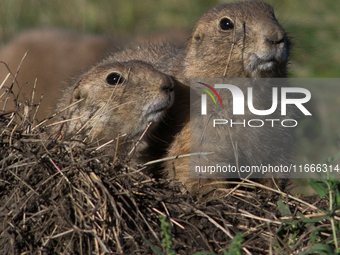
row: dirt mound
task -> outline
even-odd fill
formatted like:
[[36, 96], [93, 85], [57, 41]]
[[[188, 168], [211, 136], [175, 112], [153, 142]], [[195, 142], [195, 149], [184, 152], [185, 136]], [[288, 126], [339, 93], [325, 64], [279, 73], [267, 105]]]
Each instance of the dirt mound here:
[[241, 182], [233, 189], [220, 191], [217, 199], [208, 194], [204, 197], [196, 198], [180, 192], [180, 184], [169, 187], [167, 180], [153, 180], [142, 172], [143, 168], [134, 169], [129, 166], [129, 162], [104, 153], [91, 143], [78, 148], [73, 146], [71, 140], [63, 141], [55, 139], [44, 130], [44, 121], [38, 125], [33, 123], [29, 113], [36, 110], [27, 102], [22, 111], [2, 113], [0, 119], [0, 220], [0, 254], [7, 254], [110, 254], [193, 254], [199, 251], [219, 253], [232, 249], [242, 249], [242, 254], [266, 254], [271, 251], [281, 254], [289, 254], [311, 244], [310, 234], [316, 227], [322, 228], [325, 235], [320, 235], [319, 241], [330, 242], [330, 224], [328, 220], [318, 220], [311, 225], [300, 219], [312, 219], [320, 216], [321, 211], [316, 207], [327, 208], [327, 202], [316, 197], [307, 203], [279, 191], [261, 192], [260, 185], [247, 181]]

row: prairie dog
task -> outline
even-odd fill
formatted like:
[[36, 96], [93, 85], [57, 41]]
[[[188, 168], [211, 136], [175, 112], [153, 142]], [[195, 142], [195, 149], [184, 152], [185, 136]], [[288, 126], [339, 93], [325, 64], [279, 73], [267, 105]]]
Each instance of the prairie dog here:
[[[275, 18], [273, 8], [267, 4], [253, 1], [219, 5], [206, 13], [199, 19], [194, 29], [190, 43], [186, 49], [183, 63], [184, 71], [184, 77], [214, 77], [219, 78], [223, 77], [242, 78], [275, 78], [287, 76], [287, 66], [290, 47], [290, 43], [284, 31]], [[199, 149], [203, 151], [214, 151], [217, 158], [226, 158], [226, 162], [235, 165], [253, 165], [257, 166], [268, 163], [274, 165], [287, 164], [290, 160], [292, 144], [291, 129], [281, 128], [262, 127], [261, 129], [242, 127], [230, 129], [226, 127], [218, 131], [213, 130], [209, 117], [214, 116], [221, 116], [225, 118], [232, 118], [231, 110], [226, 107], [222, 109], [212, 109], [204, 119], [206, 130], [202, 128], [202, 118], [192, 118], [176, 136], [168, 151], [168, 157], [190, 153], [190, 135], [196, 137], [191, 141], [200, 141], [202, 133], [210, 131], [215, 132], [213, 137], [206, 137]], [[223, 185], [208, 185], [214, 181], [218, 181], [218, 179], [191, 179], [189, 170], [190, 158], [183, 158], [172, 161], [167, 161], [165, 165], [165, 174], [184, 183], [191, 193], [203, 194], [215, 187], [223, 187]], [[268, 109], [272, 98], [264, 97], [265, 91], [271, 89], [271, 85], [257, 85], [253, 83], [249, 86], [262, 86], [256, 100], [259, 109]], [[271, 179], [256, 179], [260, 182], [271, 186], [275, 186]], [[244, 117], [246, 120], [252, 118], [248, 111]], [[230, 100], [230, 96], [222, 95], [224, 100]], [[224, 140], [217, 144], [216, 139]], [[279, 180], [278, 185], [286, 183]], [[288, 116], [292, 116], [293, 112], [288, 112]], [[281, 115], [274, 118], [282, 119]]]
[[[136, 148], [136, 157], [139, 157], [140, 152], [147, 147], [147, 143], [148, 135], [151, 131], [161, 120], [165, 111], [172, 105], [174, 97], [174, 80], [170, 77], [154, 69], [151, 65], [138, 61], [129, 61], [127, 62], [116, 62], [96, 65], [86, 73], [81, 76], [70, 91], [66, 91], [59, 107], [60, 109], [68, 105], [73, 105], [66, 111], [65, 118], [68, 120], [62, 130], [65, 136], [77, 134], [80, 139], [95, 142], [100, 145], [105, 143], [120, 136], [119, 140], [118, 153], [119, 156], [126, 156], [136, 143], [146, 129], [149, 123], [153, 122]], [[116, 142], [108, 148], [115, 148]]]
[[[289, 53], [291, 45], [289, 39], [275, 17], [273, 8], [268, 4], [257, 1], [242, 1], [242, 2], [223, 4], [217, 6], [208, 11], [197, 21], [186, 49], [178, 48], [170, 44], [154, 45], [146, 45], [124, 51], [113, 55], [107, 61], [141, 59], [150, 63], [157, 69], [173, 76], [188, 86], [190, 78], [276, 78], [287, 77], [287, 68]], [[222, 150], [227, 151], [227, 159], [233, 164], [235, 160], [234, 155], [244, 154], [243, 163], [250, 165], [255, 162], [268, 161], [274, 165], [289, 160], [290, 156], [292, 140], [290, 130], [280, 129], [275, 132], [267, 128], [260, 129], [248, 129], [244, 132], [231, 129], [221, 133], [219, 139], [225, 142]], [[215, 180], [202, 179], [201, 183], [196, 179], [190, 179], [189, 167], [190, 158], [182, 158], [172, 161], [166, 161], [164, 168], [164, 174], [168, 177], [182, 181], [191, 193], [203, 193], [213, 187], [198, 188], [203, 183], [208, 184]], [[188, 118], [173, 125], [182, 127], [168, 149], [167, 156], [178, 156], [190, 153], [190, 127], [192, 133], [202, 133], [202, 129], [197, 120], [189, 122]], [[178, 101], [175, 93], [175, 103], [169, 110], [174, 115], [181, 112], [184, 104], [188, 104], [189, 98], [182, 97], [182, 101]], [[237, 151], [231, 146], [230, 137], [238, 144]], [[263, 101], [259, 100], [259, 109], [268, 104], [265, 98]], [[268, 178], [260, 181], [274, 185]], [[265, 150], [260, 149], [264, 139], [266, 143]], [[206, 142], [205, 147], [215, 146]], [[167, 129], [161, 124], [160, 128]]]

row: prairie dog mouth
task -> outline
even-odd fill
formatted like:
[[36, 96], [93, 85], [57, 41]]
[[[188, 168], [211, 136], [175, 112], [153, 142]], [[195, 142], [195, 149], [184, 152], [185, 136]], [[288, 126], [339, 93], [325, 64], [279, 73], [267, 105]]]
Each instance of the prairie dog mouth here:
[[250, 61], [246, 67], [245, 66], [245, 70], [250, 74], [253, 74], [263, 72], [267, 72], [273, 70], [275, 67], [275, 65], [279, 64], [280, 61], [284, 61], [284, 55], [282, 58], [274, 56], [272, 55], [274, 54], [270, 54], [266, 56], [259, 56], [256, 54], [252, 54], [250, 57]]
[[169, 97], [165, 100], [155, 100], [146, 106], [144, 107], [143, 111], [145, 112], [145, 116], [148, 122], [149, 121], [158, 121], [167, 109], [173, 104], [174, 98], [173, 93], [171, 93]]
[[153, 109], [150, 109], [145, 115], [147, 122], [154, 121], [159, 121], [159, 120], [163, 115], [165, 111], [165, 110], [169, 108], [169, 106], [170, 105], [166, 104], [165, 105], [157, 107]]
[[273, 68], [275, 64], [274, 60], [270, 60], [272, 61], [260, 61], [260, 62], [257, 66], [257, 70], [260, 71], [268, 71], [272, 69], [273, 69]]

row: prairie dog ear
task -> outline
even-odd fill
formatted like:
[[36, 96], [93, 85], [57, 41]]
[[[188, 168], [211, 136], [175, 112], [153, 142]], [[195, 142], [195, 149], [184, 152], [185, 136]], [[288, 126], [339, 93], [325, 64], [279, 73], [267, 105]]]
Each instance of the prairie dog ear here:
[[81, 99], [81, 88], [80, 84], [82, 80], [81, 78], [80, 80], [78, 80], [74, 87], [73, 91], [72, 92], [72, 102], [73, 102], [77, 101]]
[[202, 31], [202, 29], [200, 25], [196, 26], [196, 27], [192, 36], [192, 41], [196, 43], [194, 44], [199, 44], [202, 40], [204, 35]]
[[72, 101], [76, 101], [80, 100], [80, 91], [79, 87], [76, 87], [73, 92], [72, 99]]

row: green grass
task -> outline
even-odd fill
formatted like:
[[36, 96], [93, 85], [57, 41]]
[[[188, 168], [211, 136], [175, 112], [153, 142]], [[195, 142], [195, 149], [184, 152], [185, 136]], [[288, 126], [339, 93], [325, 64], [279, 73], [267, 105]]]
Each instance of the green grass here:
[[[165, 0], [161, 1], [151, 0], [140, 1], [136, 0], [60, 0], [56, 1], [36, 0], [1, 0], [0, 5], [0, 42], [6, 41], [17, 32], [27, 28], [44, 26], [51, 27], [60, 27], [88, 33], [103, 33], [118, 37], [131, 38], [135, 36], [168, 29], [182, 28], [191, 29], [198, 18], [207, 10], [215, 5], [227, 1], [215, 0], [189, 0], [184, 2], [177, 0]], [[283, 1], [267, 0], [275, 9], [277, 17], [293, 38], [295, 46], [292, 57], [291, 73], [292, 77], [340, 77], [340, 15], [340, 1], [328, 0], [287, 0]]]
[[104, 33], [112, 35], [131, 35], [148, 33], [157, 30], [161, 30], [171, 28], [188, 28], [192, 26], [197, 18], [206, 10], [219, 2], [215, 0], [210, 0], [188, 1], [184, 3], [180, 1], [172, 0], [159, 1], [151, 0], [140, 1], [136, 0], [74, 0], [70, 1], [64, 0], [55, 1], [35, 0], [3, 0], [0, 4], [0, 22], [3, 35], [5, 39], [20, 30], [34, 26], [48, 26], [68, 28], [84, 32], [97, 33]]
[[[17, 32], [27, 28], [44, 26], [51, 27], [60, 27], [88, 33], [103, 33], [118, 37], [131, 38], [135, 36], [168, 29], [181, 28], [191, 29], [196, 21], [206, 10], [219, 3], [226, 2], [219, 0], [189, 0], [184, 2], [177, 0], [165, 0], [161, 1], [151, 0], [140, 1], [136, 0], [74, 0], [70, 1], [66, 0], [51, 1], [39, 0], [1, 0], [0, 5], [0, 42], [6, 41]], [[277, 17], [293, 38], [295, 46], [292, 57], [291, 73], [292, 77], [340, 77], [340, 15], [340, 2], [332, 0], [287, 0], [283, 1], [267, 0], [275, 9]]]

